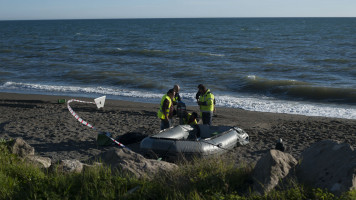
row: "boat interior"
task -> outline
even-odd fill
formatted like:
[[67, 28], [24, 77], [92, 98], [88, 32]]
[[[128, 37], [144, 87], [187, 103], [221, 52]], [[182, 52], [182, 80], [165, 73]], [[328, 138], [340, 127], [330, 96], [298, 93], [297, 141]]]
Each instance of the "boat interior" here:
[[201, 139], [205, 139], [213, 137], [218, 135], [231, 129], [231, 127], [227, 126], [213, 126], [203, 125], [199, 124], [201, 125], [196, 125], [192, 126], [188, 125], [179, 125], [175, 127], [168, 129], [166, 129], [162, 131], [156, 135], [152, 136], [154, 138], [166, 139], [183, 140], [195, 140], [199, 138]]

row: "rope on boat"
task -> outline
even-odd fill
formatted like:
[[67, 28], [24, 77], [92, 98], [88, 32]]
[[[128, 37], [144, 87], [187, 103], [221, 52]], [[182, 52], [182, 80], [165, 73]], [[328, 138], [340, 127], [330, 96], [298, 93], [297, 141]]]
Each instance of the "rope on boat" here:
[[72, 100], [68, 100], [67, 105], [67, 107], [69, 111], [72, 115], [78, 121], [82, 124], [90, 128], [99, 132], [99, 134], [101, 134], [105, 133], [104, 135], [110, 139], [116, 144], [121, 147], [130, 150], [130, 149], [121, 143], [114, 139], [115, 138], [110, 137], [108, 132], [104, 132], [100, 131], [97, 129], [92, 125], [86, 121], [85, 121], [71, 108], [69, 104], [72, 102], [86, 103], [91, 104], [98, 104], [95, 102], [91, 102], [74, 99], [70, 99]]

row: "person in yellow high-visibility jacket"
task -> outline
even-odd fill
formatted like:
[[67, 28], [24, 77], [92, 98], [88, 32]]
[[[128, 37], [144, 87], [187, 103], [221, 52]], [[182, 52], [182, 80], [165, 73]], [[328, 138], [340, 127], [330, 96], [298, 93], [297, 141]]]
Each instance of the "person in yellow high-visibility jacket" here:
[[173, 89], [175, 93], [175, 95], [173, 99], [172, 100], [174, 105], [177, 105], [178, 102], [182, 100], [181, 99], [179, 92], [180, 90], [180, 86], [176, 84], [177, 85], [174, 85]]
[[183, 119], [183, 124], [190, 125], [197, 125], [197, 121], [198, 115], [196, 112], [190, 113], [186, 112], [186, 114], [184, 118]]
[[172, 98], [173, 106], [173, 115], [176, 115], [177, 113], [177, 109], [176, 111], [175, 105], [176, 107], [179, 101], [180, 103], [181, 99], [181, 98], [179, 94], [180, 88], [180, 86], [176, 84], [177, 85], [174, 85], [173, 89], [175, 93], [174, 97]]
[[172, 123], [173, 109], [173, 104], [172, 100], [174, 97], [175, 93], [173, 89], [170, 89], [162, 98], [161, 100], [160, 107], [157, 114], [158, 118], [162, 119], [161, 120], [161, 127], [160, 125], [161, 130], [165, 129], [170, 127]]
[[212, 118], [214, 110], [215, 105], [214, 103], [215, 99], [214, 95], [210, 92], [210, 90], [206, 88], [203, 84], [200, 84], [198, 87], [199, 92], [198, 90], [199, 95], [197, 99], [197, 102], [200, 108], [202, 121], [203, 121], [203, 124], [212, 125]]

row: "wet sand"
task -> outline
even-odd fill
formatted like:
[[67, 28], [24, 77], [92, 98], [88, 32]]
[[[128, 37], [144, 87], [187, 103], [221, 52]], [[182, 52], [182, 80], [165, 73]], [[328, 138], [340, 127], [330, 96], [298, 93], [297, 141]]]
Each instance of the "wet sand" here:
[[[107, 148], [97, 146], [96, 141], [98, 131], [89, 128], [79, 123], [70, 113], [67, 108], [67, 104], [59, 104], [57, 99], [74, 99], [70, 97], [37, 95], [27, 94], [0, 93], [0, 137], [5, 139], [21, 137], [34, 147], [37, 155], [48, 157], [55, 161], [65, 159], [75, 159], [84, 161], [106, 150]], [[217, 107], [217, 115], [213, 119], [213, 125], [221, 125], [236, 126], [245, 130], [250, 135], [250, 145], [237, 147], [226, 154], [237, 160], [235, 162], [253, 163], [268, 150], [274, 148], [276, 141], [281, 137], [287, 146], [287, 152], [292, 154], [295, 158], [299, 158], [302, 151], [313, 143], [326, 139], [330, 139], [345, 142], [356, 148], [356, 120], [343, 119], [271, 113], [255, 112], [238, 109]], [[107, 99], [104, 109], [98, 110], [94, 104], [72, 102], [70, 105], [75, 112], [86, 121], [90, 123], [99, 130], [109, 132], [116, 138], [124, 134], [151, 135], [159, 132], [160, 122], [156, 115], [160, 103], [152, 104], [112, 100]], [[139, 153], [138, 143], [126, 145]], [[188, 111], [199, 111], [197, 106], [187, 106]], [[94, 99], [76, 98], [80, 100], [92, 102]], [[175, 121], [176, 126], [179, 121], [177, 117]]]

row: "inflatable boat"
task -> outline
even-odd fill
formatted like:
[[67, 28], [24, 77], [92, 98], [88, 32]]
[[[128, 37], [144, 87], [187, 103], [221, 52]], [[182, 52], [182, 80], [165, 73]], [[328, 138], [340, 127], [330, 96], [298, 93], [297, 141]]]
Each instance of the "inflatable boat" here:
[[178, 158], [182, 156], [188, 159], [194, 157], [205, 157], [222, 154], [233, 148], [237, 145], [245, 145], [249, 143], [249, 137], [247, 133], [240, 128], [237, 127], [225, 126], [192, 125], [179, 125], [177, 126], [160, 131], [158, 134], [144, 138], [140, 144], [141, 151], [148, 157], [164, 158], [169, 160]]

